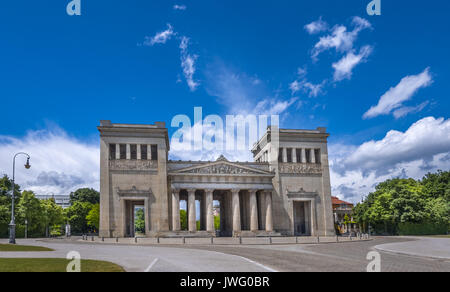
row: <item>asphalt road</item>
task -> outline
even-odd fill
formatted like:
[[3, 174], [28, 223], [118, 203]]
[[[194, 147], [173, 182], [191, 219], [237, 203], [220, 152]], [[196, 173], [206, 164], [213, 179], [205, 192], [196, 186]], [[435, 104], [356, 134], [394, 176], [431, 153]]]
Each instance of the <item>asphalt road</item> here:
[[[450, 272], [450, 258], [444, 259], [431, 258], [426, 256], [408, 255], [382, 251], [375, 248], [378, 245], [397, 243], [397, 250], [401, 250], [401, 246], [404, 244], [409, 246], [411, 242], [419, 241], [418, 239], [406, 238], [384, 237], [378, 237], [371, 241], [320, 244], [318, 245], [275, 245], [253, 246], [242, 247], [240, 246], [192, 246], [189, 248], [224, 252], [228, 254], [240, 255], [279, 271], [298, 272], [314, 272], [318, 271], [337, 272], [362, 272], [367, 271], [367, 266], [370, 262], [366, 258], [369, 251], [379, 251], [381, 258], [381, 272]], [[434, 248], [430, 243], [433, 239], [428, 239], [422, 243], [425, 245], [414, 244], [419, 249]], [[450, 239], [447, 239], [447, 252], [450, 248]]]
[[[75, 251], [79, 253], [82, 259], [90, 259], [108, 261], [118, 264], [123, 267], [126, 271], [133, 272], [230, 272], [238, 271], [249, 272], [267, 272], [272, 270], [259, 264], [238, 256], [211, 251], [169, 247], [151, 246], [116, 245], [110, 244], [94, 244], [79, 242], [45, 241], [27, 240], [17, 240], [17, 244], [26, 245], [35, 245], [48, 247], [56, 250], [49, 252], [0, 252], [0, 258], [65, 258], [70, 251]], [[0, 243], [6, 243], [8, 240], [0, 240]]]
[[[181, 272], [256, 272], [278, 271], [299, 272], [327, 271], [334, 272], [365, 272], [369, 262], [366, 258], [369, 251], [378, 251], [381, 257], [381, 272], [450, 272], [450, 258], [433, 258], [429, 256], [446, 254], [450, 248], [450, 239], [438, 240], [431, 239], [387, 237], [378, 237], [371, 241], [362, 241], [318, 244], [264, 245], [240, 245], [232, 246], [210, 245], [186, 245], [170, 246], [158, 245], [146, 246], [106, 244], [71, 241], [66, 242], [58, 240], [53, 241], [19, 240], [18, 243], [45, 246], [55, 249], [55, 252], [16, 252], [12, 253], [0, 252], [0, 257], [65, 257], [69, 251], [78, 251], [83, 259], [93, 259], [109, 261], [119, 264], [128, 271], [143, 271], [156, 272], [160, 271]], [[390, 247], [389, 252], [377, 248], [378, 247]], [[398, 252], [414, 253], [414, 255], [400, 254]]]

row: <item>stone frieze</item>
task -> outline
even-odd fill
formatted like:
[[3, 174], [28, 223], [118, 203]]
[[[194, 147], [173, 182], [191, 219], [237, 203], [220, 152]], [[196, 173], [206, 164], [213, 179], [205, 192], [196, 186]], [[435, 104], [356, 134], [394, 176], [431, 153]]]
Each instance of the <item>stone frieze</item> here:
[[296, 163], [298, 164], [290, 163], [282, 163], [280, 164], [279, 165], [279, 169], [280, 173], [289, 174], [321, 174], [322, 172], [322, 168], [320, 164], [302, 164]]
[[142, 171], [153, 170], [157, 169], [157, 161], [151, 160], [110, 160], [109, 163], [110, 170], [117, 170], [122, 171], [129, 170]]

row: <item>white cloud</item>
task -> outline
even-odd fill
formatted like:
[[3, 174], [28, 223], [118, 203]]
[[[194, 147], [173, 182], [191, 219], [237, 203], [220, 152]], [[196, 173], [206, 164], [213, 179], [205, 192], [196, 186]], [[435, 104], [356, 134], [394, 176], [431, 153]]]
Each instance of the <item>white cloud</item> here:
[[179, 5], [175, 4], [173, 7], [174, 10], [183, 10], [183, 11], [187, 9], [186, 5]]
[[423, 72], [417, 75], [407, 76], [402, 79], [395, 87], [391, 87], [380, 99], [377, 105], [370, 108], [363, 116], [363, 118], [372, 118], [381, 115], [385, 115], [389, 114], [394, 110], [400, 107], [404, 101], [408, 100], [421, 88], [427, 87], [432, 84], [433, 80], [428, 67]]
[[169, 40], [170, 40], [173, 35], [175, 35], [175, 33], [171, 24], [167, 24], [167, 29], [163, 31], [156, 33], [156, 35], [152, 37], [145, 37], [144, 45], [148, 46], [152, 46], [156, 44], [164, 44]]
[[279, 115], [283, 113], [292, 105], [299, 99], [295, 97], [294, 97], [289, 100], [288, 100], [266, 99], [259, 102], [257, 104], [255, 108], [255, 113], [261, 115]]
[[418, 179], [427, 173], [439, 169], [446, 170], [450, 169], [450, 119], [427, 117], [416, 122], [406, 132], [389, 131], [383, 139], [376, 141], [369, 141], [359, 146], [349, 145], [330, 145], [330, 163], [333, 194], [356, 202], [373, 190], [376, 184], [390, 178], [399, 177], [410, 177]]
[[[248, 147], [252, 146], [255, 141], [249, 141], [249, 135], [245, 133], [243, 137], [234, 136], [229, 136], [225, 129], [226, 125], [224, 124], [222, 129], [214, 127], [203, 122], [204, 123], [197, 123], [193, 126], [184, 128], [181, 130], [182, 134], [182, 141], [177, 138], [171, 137], [171, 150], [169, 153], [169, 158], [173, 160], [196, 161], [215, 161], [220, 155], [224, 155], [229, 161], [252, 161], [252, 154], [248, 149], [242, 150], [235, 149], [231, 150], [226, 150], [225, 142], [240, 139], [246, 142]], [[214, 144], [215, 147], [207, 148], [203, 143], [209, 139], [205, 137], [207, 133], [215, 138], [217, 144]], [[195, 140], [192, 135], [197, 131], [202, 131], [202, 140]]]
[[199, 85], [199, 83], [194, 80], [194, 75], [196, 70], [195, 63], [198, 57], [197, 55], [192, 55], [188, 53], [189, 38], [183, 36], [179, 47], [181, 51], [181, 66], [188, 85], [191, 91], [195, 91], [196, 89]]
[[[291, 97], [287, 98], [276, 92], [269, 92], [264, 84], [261, 80], [256, 87], [254, 84], [254, 78], [244, 73], [238, 73], [233, 69], [217, 60], [206, 72], [206, 84], [205, 88], [207, 93], [211, 96], [216, 97], [216, 101], [225, 107], [225, 113], [231, 115], [241, 115], [245, 116], [252, 115], [280, 115], [280, 121], [287, 117], [292, 106], [298, 102], [298, 97]], [[302, 105], [298, 104], [297, 109]]]
[[299, 67], [297, 70], [297, 77], [300, 78], [304, 78], [306, 76], [307, 72], [307, 71], [306, 67]]
[[331, 34], [326, 36], [321, 37], [314, 47], [312, 51], [312, 56], [313, 60], [317, 60], [317, 58], [320, 53], [333, 48], [338, 52], [347, 52], [353, 49], [353, 45], [359, 33], [360, 32], [365, 29], [371, 28], [371, 24], [366, 20], [359, 17], [354, 17], [352, 23], [353, 27], [353, 31], [348, 31], [347, 27], [343, 25], [336, 25], [332, 30]]
[[304, 26], [305, 30], [310, 34], [316, 34], [327, 30], [328, 29], [328, 25], [324, 20], [323, 22], [322, 17], [321, 17], [316, 21], [312, 22]]
[[314, 84], [306, 80], [298, 81], [300, 80], [296, 80], [291, 83], [289, 87], [293, 95], [294, 94], [301, 90], [302, 90], [307, 93], [309, 97], [316, 97], [320, 94], [323, 93], [323, 89], [326, 82], [326, 80], [319, 84]]
[[432, 117], [428, 117], [415, 122], [407, 131], [403, 132], [393, 130], [389, 131], [383, 139], [378, 141], [370, 141], [363, 144], [353, 153], [347, 158], [344, 164], [345, 168], [362, 168], [368, 170], [375, 170], [380, 171], [387, 168], [388, 166], [403, 162], [408, 162], [420, 159], [428, 159], [437, 154], [450, 151], [450, 120], [438, 119]]
[[367, 46], [362, 47], [359, 53], [355, 55], [353, 51], [348, 52], [342, 59], [337, 62], [332, 64], [332, 66], [335, 70], [334, 75], [334, 81], [340, 81], [344, 79], [351, 79], [352, 74], [352, 70], [361, 62], [365, 62], [367, 58], [372, 52], [372, 47], [367, 45]]
[[401, 118], [411, 113], [416, 113], [422, 111], [429, 103], [430, 102], [426, 101], [414, 107], [402, 107], [397, 109], [393, 112], [393, 116], [397, 119]]
[[31, 157], [30, 163], [32, 167], [28, 170], [24, 169], [25, 158], [19, 155], [16, 160], [16, 183], [20, 185], [24, 189], [31, 190], [38, 194], [68, 194], [72, 191], [82, 187], [91, 187], [99, 190], [99, 148], [97, 143], [85, 143], [69, 136], [63, 131], [59, 129], [50, 129], [52, 130], [32, 131], [28, 132], [25, 136], [19, 138], [7, 136], [0, 136], [0, 174], [6, 174], [11, 177], [12, 161], [13, 155], [18, 152], [27, 152]]

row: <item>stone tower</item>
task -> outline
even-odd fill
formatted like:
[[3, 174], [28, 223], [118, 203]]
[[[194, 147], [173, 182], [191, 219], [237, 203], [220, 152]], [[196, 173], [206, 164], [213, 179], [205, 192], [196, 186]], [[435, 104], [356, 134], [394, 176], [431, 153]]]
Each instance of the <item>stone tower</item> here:
[[327, 139], [329, 135], [324, 127], [313, 130], [304, 130], [278, 129], [269, 127], [267, 132], [255, 145], [252, 151], [256, 162], [268, 162], [271, 170], [275, 172], [273, 180], [273, 215], [274, 229], [283, 234], [290, 235], [331, 236], [335, 233], [332, 211], [330, 177], [328, 160]]

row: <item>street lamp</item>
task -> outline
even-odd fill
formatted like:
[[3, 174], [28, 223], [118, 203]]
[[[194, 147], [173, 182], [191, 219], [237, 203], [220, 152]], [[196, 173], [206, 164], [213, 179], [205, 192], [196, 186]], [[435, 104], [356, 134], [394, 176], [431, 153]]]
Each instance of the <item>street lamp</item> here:
[[16, 154], [15, 155], [13, 159], [13, 166], [12, 187], [12, 206], [11, 217], [11, 221], [9, 225], [9, 233], [10, 231], [9, 238], [9, 242], [10, 244], [14, 244], [16, 243], [15, 238], [15, 217], [14, 213], [15, 195], [15, 160], [18, 155], [23, 155], [27, 156], [27, 161], [25, 165], [23, 166], [27, 169], [30, 169], [31, 166], [29, 162], [30, 158], [30, 156], [26, 153], [20, 152]]
[[25, 220], [25, 239], [27, 239], [28, 224], [28, 220], [26, 218]]

